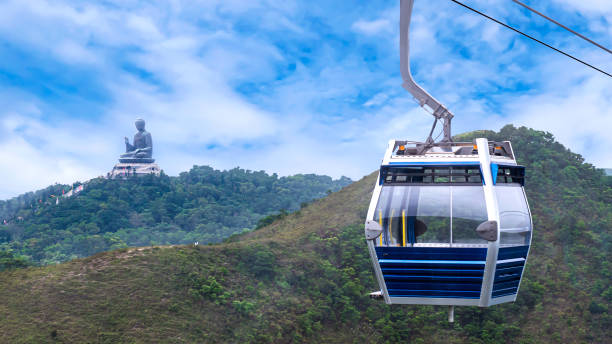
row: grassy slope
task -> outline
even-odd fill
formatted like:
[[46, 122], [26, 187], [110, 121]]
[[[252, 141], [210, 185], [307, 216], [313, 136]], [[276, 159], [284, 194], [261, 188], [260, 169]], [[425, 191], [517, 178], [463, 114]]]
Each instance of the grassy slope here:
[[371, 175], [266, 227], [224, 244], [212, 246], [186, 246], [127, 249], [104, 253], [54, 266], [10, 271], [0, 274], [0, 335], [6, 342], [24, 343], [55, 342], [133, 342], [137, 343], [242, 342], [252, 341], [271, 342], [354, 342], [475, 343], [604, 342], [610, 338], [608, 311], [588, 308], [598, 296], [587, 282], [595, 277], [592, 271], [573, 271], [581, 264], [592, 264], [582, 252], [567, 255], [575, 246], [561, 243], [552, 218], [557, 213], [540, 204], [557, 201], [553, 193], [531, 191], [530, 198], [536, 224], [535, 240], [517, 302], [484, 309], [463, 307], [457, 309], [455, 325], [446, 324], [446, 309], [442, 307], [414, 306], [388, 306], [363, 296], [376, 288], [362, 236], [362, 223], [376, 175]]

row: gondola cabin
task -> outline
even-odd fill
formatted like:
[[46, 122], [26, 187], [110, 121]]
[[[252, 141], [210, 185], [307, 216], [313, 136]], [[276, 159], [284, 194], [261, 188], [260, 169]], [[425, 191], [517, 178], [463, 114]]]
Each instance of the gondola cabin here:
[[486, 139], [478, 139], [470, 143], [457, 143], [417, 144], [410, 147], [407, 141], [391, 140], [384, 156], [367, 215], [365, 234], [377, 281], [380, 287], [379, 295], [389, 304], [471, 305], [483, 307], [516, 300], [529, 250], [532, 230], [531, 216], [524, 190], [525, 168], [517, 165], [510, 142], [490, 142]]

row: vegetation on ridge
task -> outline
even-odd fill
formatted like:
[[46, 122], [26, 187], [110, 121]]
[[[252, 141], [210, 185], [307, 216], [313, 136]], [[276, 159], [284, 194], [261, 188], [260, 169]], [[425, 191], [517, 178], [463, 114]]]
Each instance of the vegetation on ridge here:
[[329, 177], [310, 174], [285, 177], [236, 168], [228, 171], [219, 171], [206, 166], [194, 166], [190, 171], [181, 173], [178, 177], [160, 176], [137, 177], [126, 180], [111, 180], [100, 178], [89, 181], [83, 191], [76, 196], [61, 198], [58, 203], [49, 195], [62, 195], [60, 184], [35, 193], [31, 193], [0, 203], [6, 215], [10, 215], [8, 224], [0, 226], [0, 249], [8, 255], [24, 256], [38, 263], [48, 264], [91, 255], [103, 251], [131, 246], [182, 244], [197, 242], [203, 244], [220, 242], [231, 235], [251, 230], [267, 215], [295, 211], [302, 205], [337, 190], [351, 182], [347, 177], [335, 180]]

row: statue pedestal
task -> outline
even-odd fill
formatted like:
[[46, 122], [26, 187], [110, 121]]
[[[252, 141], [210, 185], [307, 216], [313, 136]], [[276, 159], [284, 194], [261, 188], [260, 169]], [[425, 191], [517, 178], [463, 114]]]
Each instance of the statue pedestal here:
[[[159, 167], [156, 163], [150, 162], [144, 162], [121, 162], [115, 165], [112, 171], [109, 173], [108, 178], [112, 179], [123, 178], [127, 178], [135, 176], [141, 176], [153, 174], [154, 175], [159, 176], [161, 171]], [[131, 161], [137, 160], [136, 158]], [[150, 160], [155, 160], [151, 159], [147, 159]]]
[[154, 162], [156, 160], [152, 158], [119, 158], [119, 162], [122, 163], [127, 163], [132, 164], [130, 163], [144, 164], [149, 164]]

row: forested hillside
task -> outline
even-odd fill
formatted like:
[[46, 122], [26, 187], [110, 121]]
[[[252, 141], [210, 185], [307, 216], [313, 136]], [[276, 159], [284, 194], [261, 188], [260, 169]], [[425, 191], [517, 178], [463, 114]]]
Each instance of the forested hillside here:
[[[65, 191], [70, 190], [72, 186], [61, 184], [55, 184], [43, 189], [32, 192], [28, 192], [13, 198], [6, 200], [0, 200], [0, 221], [9, 221], [18, 217], [22, 214], [27, 214], [26, 210], [41, 206], [47, 203], [55, 202], [55, 197], [62, 195]], [[75, 187], [81, 184], [79, 183], [75, 183]]]
[[82, 192], [72, 197], [59, 197], [68, 187], [64, 185], [56, 185], [6, 201], [0, 202], [0, 208], [8, 222], [0, 227], [0, 249], [4, 255], [21, 256], [21, 262], [30, 260], [35, 263], [53, 263], [90, 255], [106, 250], [132, 246], [183, 244], [197, 242], [201, 244], [218, 242], [234, 234], [253, 229], [262, 218], [268, 215], [295, 211], [304, 203], [308, 202], [348, 185], [351, 181], [346, 176], [336, 181], [329, 177], [310, 174], [285, 177], [235, 168], [227, 171], [219, 171], [206, 166], [195, 166], [188, 172], [181, 173], [178, 177], [152, 176], [122, 180], [94, 179], [88, 182]]
[[126, 248], [52, 266], [9, 270], [0, 273], [0, 337], [11, 343], [75, 342], [118, 343], [195, 343], [199, 342], [326, 343], [610, 343], [612, 322], [609, 312], [612, 299], [610, 256], [612, 240], [612, 179], [555, 141], [551, 134], [506, 125], [500, 132], [485, 131], [461, 135], [461, 139], [486, 136], [494, 140], [511, 139], [520, 163], [527, 167], [526, 188], [534, 218], [533, 243], [517, 302], [485, 308], [457, 307], [454, 324], [447, 323], [447, 307], [390, 305], [368, 298], [367, 293], [377, 289], [363, 234], [363, 221], [376, 177], [375, 173], [347, 187], [260, 228], [217, 245], [133, 248]]

